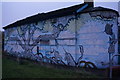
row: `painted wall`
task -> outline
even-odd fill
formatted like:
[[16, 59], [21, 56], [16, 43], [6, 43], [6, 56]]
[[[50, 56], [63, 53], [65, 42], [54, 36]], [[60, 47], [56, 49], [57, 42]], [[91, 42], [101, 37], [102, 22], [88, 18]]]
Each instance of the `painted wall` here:
[[[76, 15], [78, 16], [72, 15], [47, 20], [29, 24], [18, 26], [12, 27], [14, 28], [9, 28], [5, 30], [5, 38], [4, 47], [5, 51], [9, 52], [9, 54], [21, 57], [28, 58], [39, 61], [47, 62], [55, 64], [60, 64], [72, 66], [78, 66], [96, 68], [105, 68], [109, 66], [109, 55], [117, 54], [117, 45], [117, 34], [118, 30], [117, 21], [117, 16], [114, 12], [108, 11], [95, 11], [97, 12], [92, 12], [80, 14]], [[117, 64], [117, 57], [114, 61], [114, 64]]]

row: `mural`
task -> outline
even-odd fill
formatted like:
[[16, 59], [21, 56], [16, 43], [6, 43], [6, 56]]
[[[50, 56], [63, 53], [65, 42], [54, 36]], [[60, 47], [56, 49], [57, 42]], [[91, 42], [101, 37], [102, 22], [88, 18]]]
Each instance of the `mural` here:
[[[56, 18], [29, 24], [19, 26], [7, 29], [6, 28], [5, 35], [5, 43], [4, 47], [5, 51], [10, 53], [10, 55], [13, 55], [31, 59], [36, 61], [45, 62], [53, 64], [58, 64], [72, 66], [81, 67], [96, 68], [100, 67], [103, 68], [104, 66], [102, 62], [108, 63], [107, 62], [108, 54], [106, 53], [115, 53], [116, 48], [115, 47], [117, 40], [117, 35], [115, 32], [117, 22], [116, 24], [115, 20], [117, 19], [115, 14], [111, 12], [112, 13], [106, 12], [89, 12], [91, 13], [78, 14], [77, 17], [73, 15]], [[109, 46], [107, 46], [108, 39], [109, 37]], [[98, 56], [102, 56], [100, 57], [98, 59]], [[114, 16], [115, 17], [110, 17], [110, 16]], [[107, 34], [108, 36], [105, 35]]]
[[112, 26], [113, 28], [113, 24], [109, 25], [111, 24], [106, 24], [105, 29], [106, 34], [109, 35], [109, 44], [108, 53], [110, 53], [110, 54], [115, 52], [115, 45], [117, 41], [117, 40], [114, 33], [113, 34]]
[[105, 28], [105, 32], [108, 36], [109, 34], [109, 45], [108, 49], [109, 57], [109, 61], [112, 57], [114, 53], [115, 55], [115, 45], [117, 42], [117, 40], [114, 32], [113, 31], [112, 26], [113, 28], [113, 24], [106, 24]]

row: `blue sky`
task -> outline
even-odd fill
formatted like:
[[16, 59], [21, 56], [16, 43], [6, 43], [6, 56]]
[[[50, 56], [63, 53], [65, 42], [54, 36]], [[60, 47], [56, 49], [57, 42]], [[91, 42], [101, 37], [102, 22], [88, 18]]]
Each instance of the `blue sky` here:
[[[55, 10], [71, 6], [78, 4], [80, 4], [83, 2], [2, 2], [2, 4], [0, 2], [0, 6], [2, 5], [2, 12], [1, 10], [2, 14], [2, 26], [1, 28], [0, 26], [0, 30], [2, 30], [2, 27], [3, 27], [16, 21], [19, 20], [26, 18], [26, 17], [34, 15], [39, 13], [52, 11]], [[95, 7], [100, 6], [101, 6], [113, 9], [118, 10], [118, 2], [95, 2]]]

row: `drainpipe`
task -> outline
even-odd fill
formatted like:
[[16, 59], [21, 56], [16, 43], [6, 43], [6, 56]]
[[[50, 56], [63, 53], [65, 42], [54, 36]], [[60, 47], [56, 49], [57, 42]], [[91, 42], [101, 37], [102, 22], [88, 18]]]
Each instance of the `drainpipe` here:
[[78, 47], [77, 42], [77, 34], [78, 36], [77, 29], [77, 13], [75, 11], [75, 61], [77, 61], [77, 45]]

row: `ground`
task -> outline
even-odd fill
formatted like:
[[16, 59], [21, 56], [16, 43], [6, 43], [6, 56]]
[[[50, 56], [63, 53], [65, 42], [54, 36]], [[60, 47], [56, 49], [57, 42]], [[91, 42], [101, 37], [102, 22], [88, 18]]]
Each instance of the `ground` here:
[[73, 68], [69, 69], [65, 69], [61, 68], [60, 69], [53, 67], [48, 67], [41, 65], [37, 63], [26, 60], [25, 59], [23, 64], [19, 64], [15, 59], [8, 58], [10, 57], [3, 56], [3, 68], [2, 72], [3, 70], [2, 76], [3, 80], [5, 78], [104, 78], [107, 76], [103, 75], [106, 73], [99, 74], [95, 74], [102, 71], [96, 70], [95, 72], [95, 70], [91, 72], [92, 71], [88, 70], [86, 71], [85, 69], [75, 70], [71, 69]]

